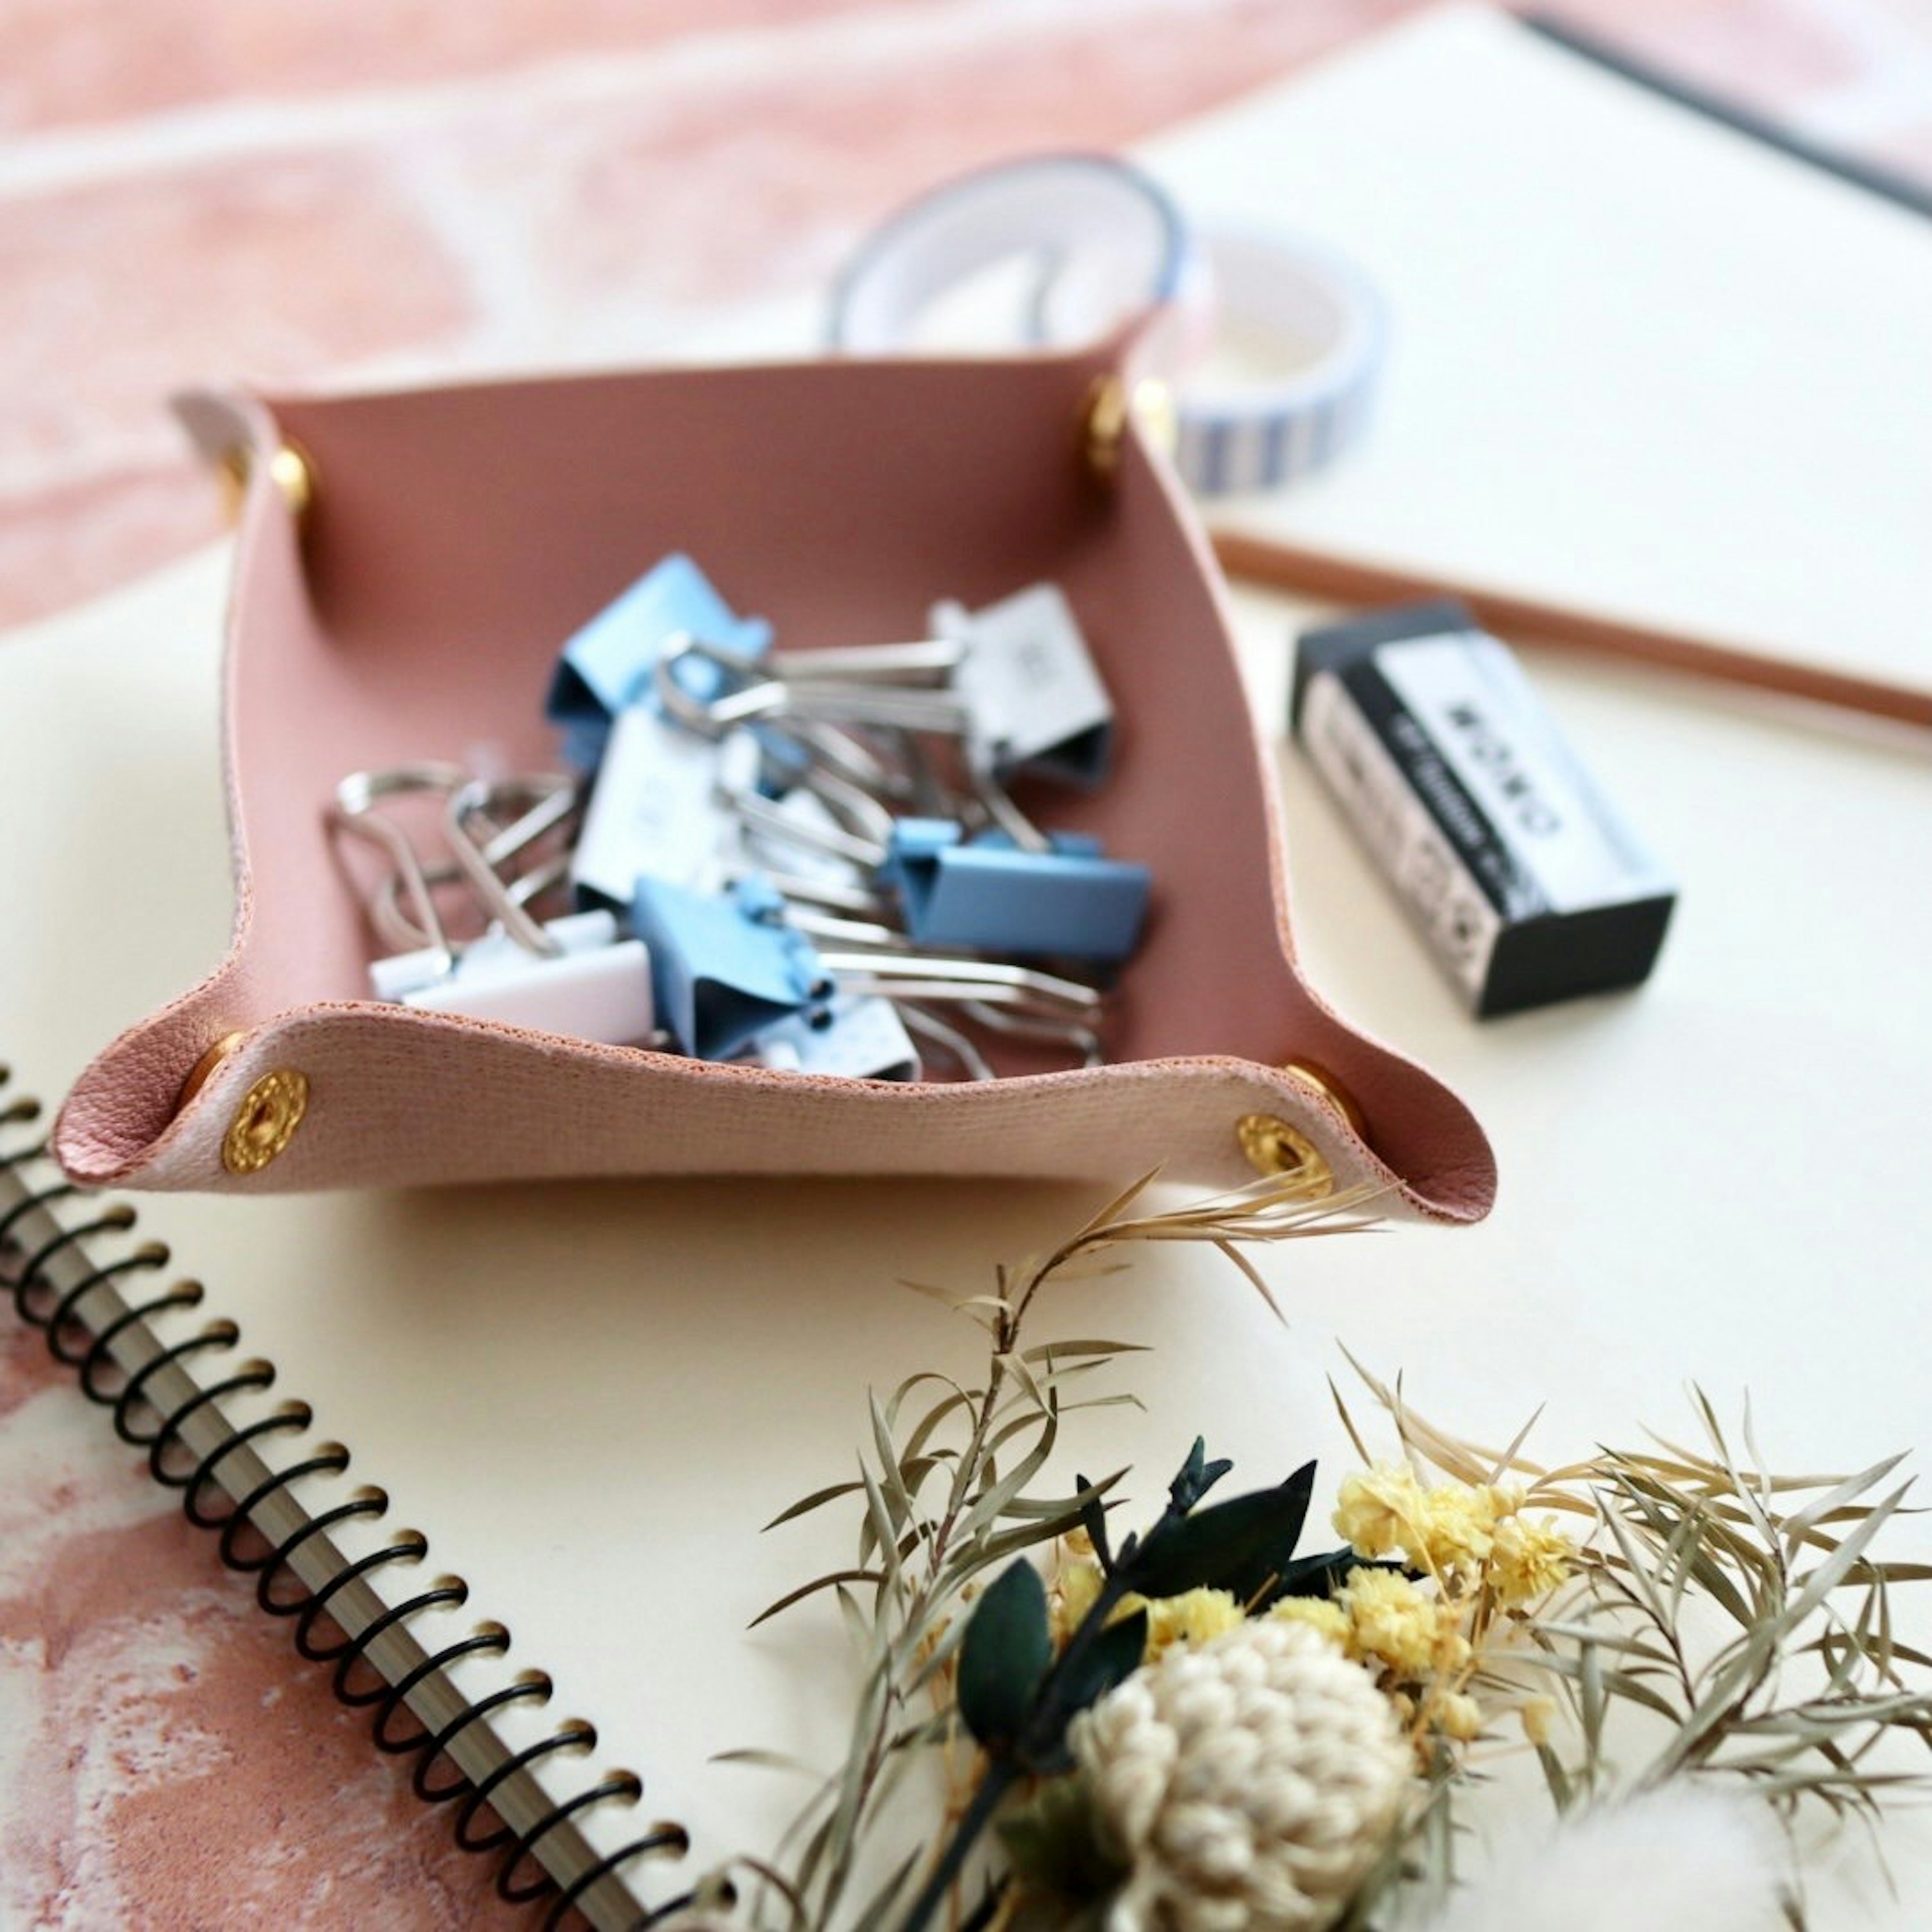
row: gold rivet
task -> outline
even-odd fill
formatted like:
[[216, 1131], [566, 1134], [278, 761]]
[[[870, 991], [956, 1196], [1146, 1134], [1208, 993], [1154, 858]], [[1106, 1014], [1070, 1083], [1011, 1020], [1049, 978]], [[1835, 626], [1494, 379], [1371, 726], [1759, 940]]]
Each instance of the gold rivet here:
[[1318, 1198], [1334, 1192], [1334, 1178], [1326, 1160], [1312, 1140], [1295, 1127], [1273, 1115], [1256, 1113], [1241, 1117], [1236, 1130], [1244, 1153], [1257, 1173], [1263, 1176], [1294, 1175], [1302, 1180], [1312, 1198]]
[[1099, 481], [1111, 482], [1117, 473], [1130, 413], [1139, 420], [1143, 432], [1159, 447], [1171, 453], [1178, 440], [1178, 419], [1172, 394], [1166, 385], [1156, 378], [1144, 378], [1130, 385], [1124, 377], [1115, 372], [1101, 377], [1091, 391], [1083, 425], [1084, 452], [1089, 470]]
[[216, 1040], [198, 1059], [181, 1088], [175, 1107], [176, 1114], [186, 1108], [197, 1096], [219, 1066], [244, 1042], [248, 1035], [241, 1031], [232, 1031]]
[[1282, 1064], [1281, 1072], [1308, 1087], [1341, 1115], [1358, 1138], [1367, 1139], [1366, 1120], [1360, 1107], [1346, 1088], [1323, 1067], [1309, 1061], [1292, 1061]]
[[288, 1146], [306, 1112], [309, 1090], [308, 1078], [301, 1072], [284, 1069], [270, 1072], [254, 1083], [244, 1096], [232, 1120], [221, 1148], [223, 1163], [229, 1172], [241, 1176], [255, 1173], [272, 1162]]
[[269, 458], [268, 476], [280, 492], [292, 515], [298, 519], [309, 509], [314, 496], [314, 472], [312, 459], [292, 441], [284, 441]]
[[250, 454], [245, 444], [233, 444], [222, 452], [217, 465], [216, 477], [220, 494], [224, 519], [230, 526], [239, 522], [250, 470]]
[[[268, 474], [280, 493], [292, 516], [299, 520], [314, 499], [314, 461], [292, 441], [284, 441], [274, 449], [268, 459]], [[226, 515], [230, 523], [238, 520], [254, 467], [254, 455], [246, 444], [236, 443], [222, 453], [216, 469]]]

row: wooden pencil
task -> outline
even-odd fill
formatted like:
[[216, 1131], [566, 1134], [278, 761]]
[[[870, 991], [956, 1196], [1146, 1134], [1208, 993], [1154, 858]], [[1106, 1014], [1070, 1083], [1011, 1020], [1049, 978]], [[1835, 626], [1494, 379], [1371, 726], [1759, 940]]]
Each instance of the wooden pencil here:
[[1483, 626], [1512, 642], [1567, 646], [1670, 667], [1768, 692], [1820, 701], [1923, 728], [1932, 728], [1932, 688], [1916, 688], [1770, 656], [1732, 644], [1630, 622], [1598, 616], [1564, 606], [1449, 582], [1438, 578], [1346, 559], [1315, 548], [1231, 530], [1213, 532], [1214, 551], [1228, 576], [1267, 587], [1358, 604], [1448, 596], [1464, 602]]

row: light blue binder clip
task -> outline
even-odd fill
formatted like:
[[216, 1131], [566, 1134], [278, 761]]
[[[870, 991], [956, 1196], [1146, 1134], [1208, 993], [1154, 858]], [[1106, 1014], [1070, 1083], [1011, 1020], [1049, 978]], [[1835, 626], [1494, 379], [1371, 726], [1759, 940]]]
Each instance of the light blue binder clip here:
[[[744, 658], [760, 657], [771, 644], [771, 627], [763, 620], [738, 617], [689, 557], [673, 553], [571, 636], [562, 648], [546, 703], [547, 716], [563, 729], [563, 754], [580, 769], [592, 769], [601, 757], [614, 716], [635, 704], [656, 706], [655, 676], [658, 658], [672, 640], [700, 638]], [[680, 663], [680, 682], [700, 704], [712, 702], [729, 687], [726, 673], [692, 656]]]
[[1024, 850], [1005, 832], [989, 829], [967, 840], [957, 822], [908, 818], [896, 821], [884, 877], [899, 891], [908, 931], [915, 944], [966, 950], [1114, 960], [1129, 956], [1138, 941], [1150, 891], [1151, 874], [1144, 865], [1106, 858], [1100, 841], [1086, 835], [1053, 834], [1046, 851]]
[[657, 1017], [682, 1052], [706, 1060], [729, 1058], [777, 1022], [830, 1000], [833, 988], [811, 942], [784, 922], [783, 902], [766, 880], [753, 877], [737, 880], [723, 894], [704, 895], [649, 878], [639, 880], [632, 908], [632, 929], [650, 950]]

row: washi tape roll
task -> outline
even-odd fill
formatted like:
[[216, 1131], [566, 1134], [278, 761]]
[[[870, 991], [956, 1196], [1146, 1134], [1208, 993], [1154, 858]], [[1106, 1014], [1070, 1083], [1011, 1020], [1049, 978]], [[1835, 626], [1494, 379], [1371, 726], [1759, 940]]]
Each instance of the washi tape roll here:
[[1279, 488], [1324, 466], [1357, 439], [1365, 426], [1384, 357], [1388, 331], [1384, 302], [1367, 276], [1337, 253], [1300, 238], [1258, 231], [1214, 229], [1202, 236], [1214, 294], [1216, 322], [1211, 362], [1178, 387], [1176, 466], [1193, 492], [1204, 496]]
[[1026, 158], [980, 170], [935, 189], [891, 217], [862, 244], [835, 285], [831, 308], [831, 346], [848, 353], [896, 354], [917, 348], [933, 311], [950, 296], [996, 265], [1018, 261], [1032, 272], [1014, 304], [992, 318], [998, 340], [1030, 347], [1091, 341], [1136, 311], [1162, 305], [1172, 319], [1145, 347], [1151, 368], [1174, 389], [1178, 436], [1174, 460], [1190, 488], [1204, 497], [1277, 488], [1322, 467], [1354, 441], [1364, 426], [1386, 349], [1386, 307], [1370, 278], [1334, 250], [1294, 236], [1258, 229], [1195, 229], [1151, 176], [1113, 157], [1071, 154]]
[[831, 295], [830, 345], [848, 354], [904, 353], [920, 344], [922, 326], [940, 302], [987, 270], [1016, 262], [1031, 269], [1016, 311], [995, 323], [1003, 340], [1017, 345], [1040, 340], [1049, 326], [1055, 340], [1091, 340], [1118, 321], [1157, 304], [1198, 314], [1203, 305], [1205, 276], [1188, 226], [1167, 193], [1136, 166], [1107, 155], [1064, 153], [1000, 163], [940, 186], [890, 216], [865, 240], [838, 278]]

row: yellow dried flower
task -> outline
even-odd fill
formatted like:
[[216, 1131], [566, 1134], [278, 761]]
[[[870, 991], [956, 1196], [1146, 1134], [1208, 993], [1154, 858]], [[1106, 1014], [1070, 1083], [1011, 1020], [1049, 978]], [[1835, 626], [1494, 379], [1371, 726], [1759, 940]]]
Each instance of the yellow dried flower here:
[[1546, 1595], [1568, 1577], [1576, 1548], [1570, 1537], [1555, 1527], [1553, 1519], [1546, 1517], [1538, 1522], [1516, 1514], [1497, 1524], [1486, 1576], [1497, 1600], [1506, 1606], [1517, 1606]]
[[[1177, 1642], [1201, 1643], [1239, 1626], [1244, 1620], [1244, 1607], [1227, 1591], [1199, 1588], [1173, 1598], [1144, 1602], [1149, 1617], [1145, 1660], [1153, 1661]], [[1143, 1599], [1124, 1599], [1122, 1613], [1142, 1605]]]
[[1426, 1492], [1422, 1550], [1419, 1557], [1412, 1553], [1411, 1561], [1438, 1574], [1474, 1570], [1489, 1556], [1497, 1520], [1493, 1490], [1451, 1483], [1440, 1485]]
[[1346, 1646], [1350, 1633], [1350, 1617], [1342, 1604], [1329, 1598], [1291, 1597], [1282, 1598], [1271, 1606], [1267, 1614], [1271, 1619], [1304, 1624], [1340, 1645]]
[[1057, 1641], [1064, 1643], [1084, 1620], [1100, 1595], [1105, 1577], [1099, 1564], [1091, 1559], [1077, 1558], [1062, 1563], [1054, 1604], [1054, 1630]]
[[1493, 1486], [1446, 1482], [1425, 1490], [1407, 1465], [1380, 1466], [1344, 1480], [1333, 1523], [1358, 1556], [1373, 1558], [1400, 1553], [1411, 1566], [1442, 1576], [1473, 1573], [1490, 1555], [1496, 1522], [1520, 1506], [1519, 1493]]
[[[1228, 1591], [1198, 1588], [1172, 1598], [1151, 1600], [1133, 1592], [1124, 1594], [1111, 1609], [1106, 1622], [1113, 1624], [1140, 1610], [1147, 1613], [1148, 1632], [1143, 1661], [1151, 1663], [1176, 1643], [1202, 1643], [1238, 1626], [1245, 1620], [1244, 1607]], [[1052, 1610], [1055, 1642], [1063, 1646], [1090, 1611], [1102, 1588], [1103, 1574], [1096, 1564], [1064, 1563]]]
[[1473, 1648], [1468, 1639], [1447, 1620], [1449, 1612], [1446, 1606], [1438, 1612], [1444, 1617], [1444, 1625], [1441, 1633], [1433, 1663], [1438, 1672], [1452, 1675], [1460, 1672], [1468, 1666], [1473, 1657]]
[[1361, 1557], [1386, 1557], [1400, 1549], [1414, 1562], [1424, 1544], [1428, 1503], [1412, 1469], [1406, 1465], [1382, 1466], [1348, 1477], [1342, 1484], [1332, 1520], [1335, 1530]]
[[1436, 1721], [1441, 1730], [1449, 1737], [1459, 1742], [1469, 1742], [1480, 1735], [1483, 1722], [1482, 1714], [1475, 1699], [1465, 1694], [1449, 1694], [1439, 1700], [1436, 1707]]
[[1558, 1708], [1555, 1700], [1547, 1695], [1535, 1695], [1526, 1700], [1518, 1712], [1526, 1737], [1532, 1744], [1540, 1747], [1548, 1744]]
[[1394, 1570], [1358, 1568], [1352, 1570], [1338, 1599], [1349, 1614], [1352, 1647], [1362, 1655], [1378, 1660], [1412, 1678], [1424, 1675], [1432, 1663], [1442, 1631], [1443, 1606], [1408, 1578]]

